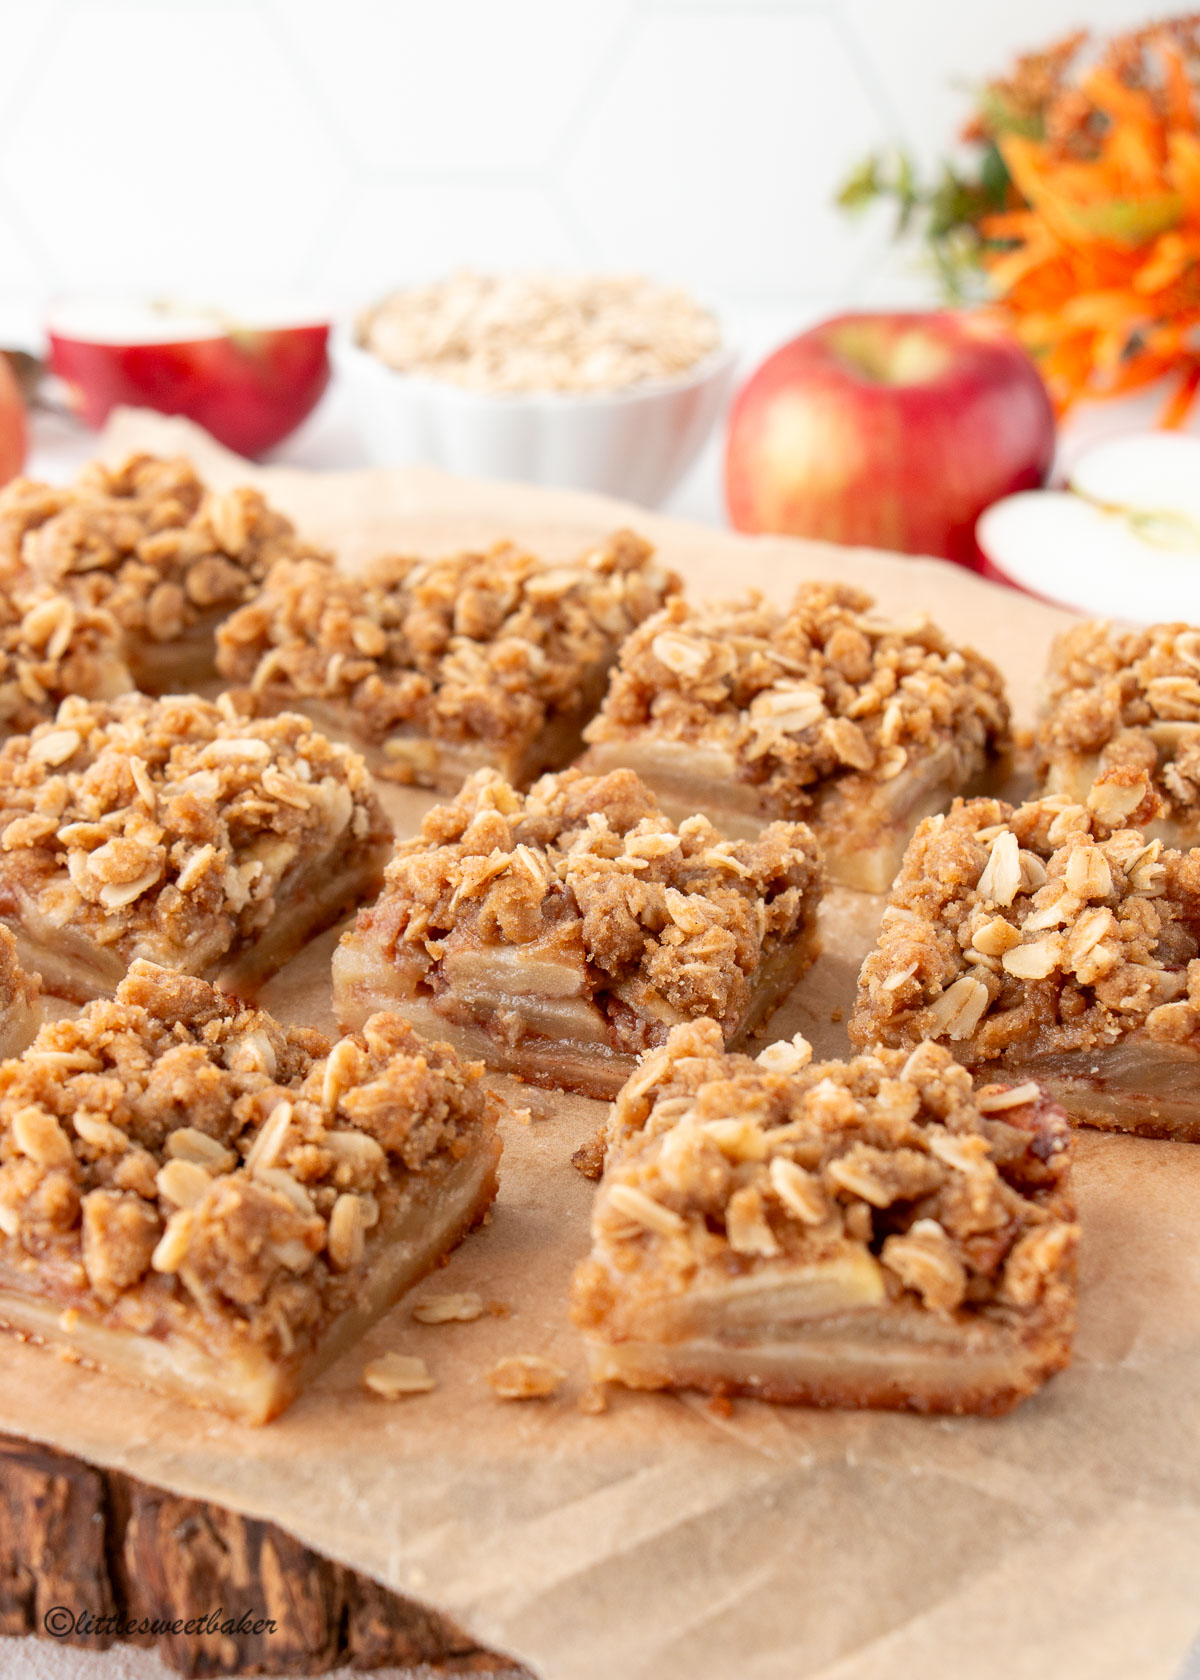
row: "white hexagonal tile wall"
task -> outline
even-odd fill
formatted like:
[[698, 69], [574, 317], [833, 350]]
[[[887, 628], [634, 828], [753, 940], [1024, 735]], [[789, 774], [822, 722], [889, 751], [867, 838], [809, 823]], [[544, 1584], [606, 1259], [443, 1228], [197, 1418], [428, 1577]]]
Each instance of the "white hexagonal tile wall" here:
[[831, 21], [818, 13], [659, 14], [642, 20], [609, 84], [600, 90], [579, 143], [563, 170], [579, 213], [609, 263], [642, 266], [680, 279], [711, 295], [759, 299], [834, 291], [844, 284], [879, 231], [848, 224], [832, 202], [839, 181], [860, 154], [884, 142], [884, 129]]
[[331, 223], [312, 271], [313, 282], [344, 304], [359, 306], [395, 286], [435, 279], [460, 266], [503, 269], [542, 265], [569, 268], [585, 263], [587, 255], [542, 191], [536, 187], [425, 182], [418, 183], [370, 182], [350, 188]]
[[40, 266], [30, 240], [5, 203], [0, 202], [0, 293], [29, 293], [40, 286]]
[[293, 40], [363, 165], [433, 177], [469, 172], [477, 176], [538, 167], [551, 157], [594, 72], [620, 34], [628, 7], [623, 0], [427, 0], [422, 4], [382, 4], [377, 0], [339, 0], [332, 17], [328, 0], [276, 0], [275, 15]]
[[58, 288], [118, 286], [188, 292], [291, 286], [333, 202], [340, 172], [318, 118], [297, 87], [260, 15], [247, 8], [172, 2], [169, 6], [106, 5], [70, 8], [3, 132], [3, 175], [9, 195], [33, 227], [52, 267], [44, 282]]
[[56, 0], [42, 0], [42, 4], [8, 5], [3, 8], [3, 50], [0, 54], [0, 112], [9, 111], [24, 85], [28, 82], [63, 27], [62, 5]]

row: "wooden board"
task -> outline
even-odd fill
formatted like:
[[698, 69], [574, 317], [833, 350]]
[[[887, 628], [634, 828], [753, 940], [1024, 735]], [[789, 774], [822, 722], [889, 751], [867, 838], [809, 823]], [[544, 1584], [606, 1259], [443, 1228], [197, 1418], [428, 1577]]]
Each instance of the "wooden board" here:
[[[320, 1674], [339, 1667], [419, 1669], [420, 1675], [473, 1676], [478, 1680], [531, 1680], [527, 1670], [498, 1654], [480, 1649], [453, 1622], [312, 1551], [273, 1524], [256, 1521], [216, 1505], [185, 1498], [17, 1437], [0, 1436], [0, 1636], [39, 1635], [101, 1651], [125, 1642], [156, 1650], [162, 1660], [185, 1676]], [[185, 1633], [182, 1624], [213, 1618], [220, 1611], [219, 1625]], [[85, 1632], [51, 1635], [46, 1622], [59, 1628], [80, 1623]]]

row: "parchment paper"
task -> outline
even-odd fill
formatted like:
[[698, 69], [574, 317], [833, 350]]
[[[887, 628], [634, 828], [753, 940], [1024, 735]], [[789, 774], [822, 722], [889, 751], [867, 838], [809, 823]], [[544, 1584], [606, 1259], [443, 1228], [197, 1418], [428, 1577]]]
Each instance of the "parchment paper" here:
[[[1007, 1419], [982, 1420], [818, 1413], [736, 1401], [726, 1416], [700, 1398], [616, 1393], [603, 1416], [578, 1411], [584, 1364], [565, 1309], [570, 1270], [585, 1250], [590, 1189], [568, 1158], [601, 1117], [600, 1104], [522, 1090], [535, 1118], [506, 1130], [501, 1194], [492, 1219], [424, 1289], [474, 1289], [512, 1310], [468, 1325], [420, 1326], [403, 1303], [277, 1422], [257, 1432], [156, 1398], [8, 1341], [0, 1365], [0, 1428], [284, 1525], [312, 1546], [452, 1615], [483, 1643], [516, 1656], [548, 1680], [910, 1680], [1170, 1680], [1200, 1620], [1200, 1148], [1081, 1133], [1077, 1185], [1084, 1233], [1080, 1332], [1073, 1366]], [[311, 533], [357, 562], [384, 548], [434, 552], [510, 534], [556, 556], [625, 521], [647, 532], [698, 593], [758, 587], [782, 600], [802, 577], [841, 575], [871, 588], [889, 609], [925, 607], [1004, 665], [1019, 712], [1027, 717], [1048, 640], [1065, 615], [936, 563], [727, 534], [651, 516], [595, 497], [461, 483], [430, 471], [309, 476], [274, 468], [252, 473], [181, 423], [127, 414], [113, 423], [104, 449], [185, 449], [214, 483], [255, 479]], [[845, 1053], [844, 1013], [881, 901], [837, 890], [824, 909], [825, 954], [775, 1021], [784, 1033], [801, 1028], [824, 1053]], [[559, 1400], [521, 1405], [493, 1400], [481, 1374], [499, 1356], [546, 1353], [571, 1373]], [[291, 1018], [328, 1025], [328, 934], [271, 986], [266, 1003]], [[388, 1348], [421, 1354], [438, 1380], [434, 1393], [388, 1405], [361, 1392], [362, 1362]], [[396, 818], [411, 825], [428, 798], [398, 795]]]

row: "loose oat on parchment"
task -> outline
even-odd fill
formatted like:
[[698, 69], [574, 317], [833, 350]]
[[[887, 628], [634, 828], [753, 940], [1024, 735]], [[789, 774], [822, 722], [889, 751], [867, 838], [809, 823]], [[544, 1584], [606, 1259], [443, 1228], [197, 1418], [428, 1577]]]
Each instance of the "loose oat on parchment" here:
[[567, 1373], [555, 1362], [543, 1356], [525, 1354], [504, 1357], [487, 1370], [485, 1378], [496, 1397], [503, 1400], [545, 1399], [554, 1395], [566, 1380]]
[[437, 1384], [424, 1361], [418, 1357], [389, 1352], [370, 1362], [363, 1369], [363, 1385], [370, 1392], [386, 1400], [395, 1400], [406, 1396], [431, 1392]]

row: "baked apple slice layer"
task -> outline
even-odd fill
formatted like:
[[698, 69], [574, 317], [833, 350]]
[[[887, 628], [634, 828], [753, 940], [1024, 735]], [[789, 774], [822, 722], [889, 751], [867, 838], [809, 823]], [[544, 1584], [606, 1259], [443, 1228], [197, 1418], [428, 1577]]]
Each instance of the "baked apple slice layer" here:
[[206, 983], [138, 961], [113, 1000], [94, 1001], [77, 1020], [48, 1024], [21, 1057], [0, 1063], [0, 1325], [59, 1347], [115, 1375], [258, 1424], [269, 1419], [444, 1255], [485, 1212], [497, 1191], [497, 1104], [448, 1046], [420, 1042], [399, 1016], [376, 1015], [359, 1034], [331, 1044], [317, 1032], [286, 1027]]
[[658, 564], [648, 543], [623, 530], [570, 564], [550, 566], [511, 544], [435, 560], [398, 557], [379, 561], [361, 576], [334, 576], [317, 563], [277, 565], [256, 598], [226, 621], [219, 633], [218, 665], [225, 679], [244, 686], [244, 702], [266, 715], [284, 708], [305, 711], [323, 729], [363, 751], [377, 776], [455, 792], [467, 775], [490, 764], [518, 787], [578, 756], [583, 728], [601, 704], [610, 668], [623, 638], [679, 588], [679, 579]]
[[112, 991], [136, 958], [250, 988], [293, 955], [309, 938], [377, 891], [392, 835], [362, 758], [320, 736], [307, 719], [296, 715], [256, 721], [240, 716], [225, 696], [215, 705], [187, 696], [156, 700], [133, 694], [108, 703], [66, 700], [54, 720], [0, 748], [0, 915], [15, 933], [22, 962], [41, 974], [48, 990], [79, 1002]]
[[40, 977], [25, 971], [20, 962], [17, 942], [9, 929], [0, 925], [0, 1058], [14, 1056], [24, 1049], [34, 1037], [42, 1023], [43, 1015]]
[[1015, 808], [995, 800], [959, 801], [949, 813], [926, 821], [912, 840], [883, 917], [876, 947], [864, 962], [850, 1032], [854, 1042], [911, 1048], [928, 1039], [942, 1043], [980, 1079], [1035, 1080], [1055, 1095], [1074, 1120], [1108, 1129], [1200, 1142], [1200, 852], [1169, 849], [1139, 826], [1161, 809], [1151, 770], [1128, 765], [1111, 769], [1092, 787], [1086, 805], [1057, 794]]
[[417, 837], [398, 844], [378, 900], [343, 937], [333, 962], [335, 1008], [342, 1027], [353, 1028], [376, 1008], [396, 1008], [423, 1032], [445, 1035], [465, 1053], [538, 1083], [610, 1098], [622, 1087], [642, 1050], [662, 1042], [673, 1024], [710, 1015], [731, 1044], [757, 1029], [814, 958], [821, 873], [818, 848], [804, 824], [770, 823], [754, 840], [725, 840], [703, 816], [670, 823], [650, 790], [628, 769], [597, 778], [573, 770], [541, 778], [524, 797], [492, 770], [472, 776], [454, 802], [429, 812]]
[[593, 1379], [646, 1388], [678, 1387], [812, 1405], [990, 1413], [1006, 1411], [1067, 1362], [1074, 1328], [1076, 1227], [1069, 1183], [1071, 1132], [1063, 1111], [1034, 1084], [973, 1092], [970, 1077], [944, 1048], [926, 1044], [913, 1053], [882, 1050], [844, 1062], [814, 1063], [802, 1038], [770, 1046], [755, 1059], [726, 1051], [711, 1022], [674, 1028], [664, 1047], [648, 1055], [615, 1102], [607, 1127], [605, 1168], [593, 1210], [591, 1254], [574, 1276], [572, 1312], [586, 1338]]
[[981, 656], [955, 646], [923, 616], [900, 624], [874, 616], [872, 598], [845, 585], [803, 584], [786, 613], [759, 600], [694, 607], [676, 599], [627, 638], [601, 713], [585, 732], [590, 747], [583, 766], [597, 771], [630, 766], [657, 792], [670, 816], [701, 810], [727, 835], [753, 834], [771, 819], [804, 820], [820, 841], [831, 880], [862, 891], [886, 891], [899, 865], [906, 841], [919, 821], [986, 778], [1010, 750], [1009, 715], [999, 672]]

